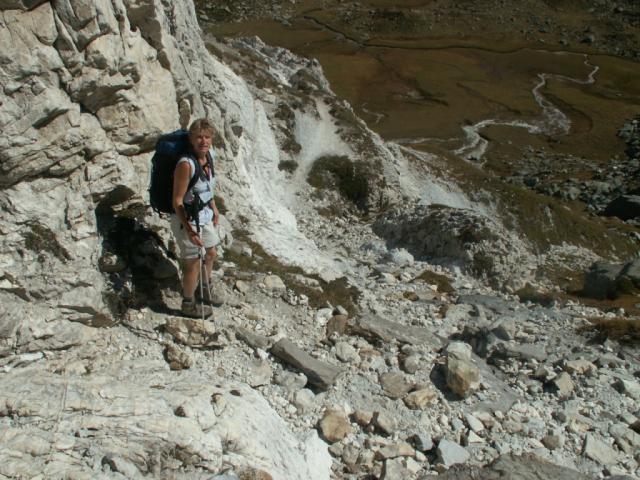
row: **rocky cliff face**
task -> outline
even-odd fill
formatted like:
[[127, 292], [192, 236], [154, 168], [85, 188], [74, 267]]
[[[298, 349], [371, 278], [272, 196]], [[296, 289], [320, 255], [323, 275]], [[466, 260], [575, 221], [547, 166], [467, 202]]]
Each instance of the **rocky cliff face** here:
[[[616, 362], [596, 347], [587, 351], [589, 365], [578, 373], [565, 365], [583, 340], [572, 328], [596, 311], [579, 307], [521, 306], [514, 296], [501, 300], [491, 287], [518, 287], [541, 263], [526, 243], [506, 230], [490, 204], [474, 205], [456, 186], [433, 177], [437, 159], [384, 143], [332, 93], [318, 64], [252, 38], [228, 42], [202, 38], [191, 1], [127, 0], [109, 2], [0, 0], [1, 78], [0, 139], [0, 474], [8, 477], [139, 478], [242, 478], [323, 479], [353, 474], [400, 479], [440, 471], [469, 460], [481, 465], [504, 453], [543, 450], [540, 440], [551, 430], [561, 443], [540, 456], [590, 473], [637, 470], [633, 401], [638, 386], [631, 372], [639, 364], [624, 353]], [[178, 270], [167, 221], [151, 213], [146, 198], [151, 152], [158, 136], [205, 115], [215, 122], [220, 188], [226, 212], [222, 227], [224, 258], [217, 273], [218, 287], [230, 297], [213, 324], [176, 317]], [[566, 397], [580, 400], [568, 373], [591, 400], [619, 419], [612, 434], [606, 417], [583, 422], [585, 411], [561, 406]], [[372, 226], [361, 218], [382, 212], [394, 205]], [[524, 418], [536, 418], [523, 430], [513, 426]], [[567, 444], [555, 431], [567, 424]], [[449, 338], [468, 342], [443, 349]], [[596, 370], [604, 385], [593, 385]]]

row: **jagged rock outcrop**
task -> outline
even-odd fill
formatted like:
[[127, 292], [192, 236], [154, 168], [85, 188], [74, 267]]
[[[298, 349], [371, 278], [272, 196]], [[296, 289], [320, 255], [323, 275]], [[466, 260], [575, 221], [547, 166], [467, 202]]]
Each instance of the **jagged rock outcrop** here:
[[474, 275], [485, 277], [496, 287], [511, 286], [520, 286], [535, 272], [536, 264], [526, 243], [502, 227], [497, 219], [493, 219], [470, 210], [453, 208], [442, 205], [419, 205], [413, 208], [394, 209], [386, 213], [375, 222], [374, 231], [387, 240], [391, 247], [404, 247], [417, 258], [433, 261], [460, 265]]

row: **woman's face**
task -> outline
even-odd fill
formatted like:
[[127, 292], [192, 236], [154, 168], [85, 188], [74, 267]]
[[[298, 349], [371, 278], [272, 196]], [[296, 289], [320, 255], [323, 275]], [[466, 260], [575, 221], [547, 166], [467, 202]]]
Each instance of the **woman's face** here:
[[196, 130], [190, 134], [190, 141], [196, 156], [200, 158], [204, 157], [211, 147], [212, 145], [212, 133], [205, 130]]

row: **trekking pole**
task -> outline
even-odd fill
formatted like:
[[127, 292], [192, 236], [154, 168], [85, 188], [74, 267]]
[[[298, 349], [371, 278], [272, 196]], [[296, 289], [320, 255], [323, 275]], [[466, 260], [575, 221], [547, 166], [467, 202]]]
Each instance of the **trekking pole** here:
[[204, 265], [204, 247], [199, 247], [199, 273], [200, 279], [199, 277], [200, 291], [200, 306], [202, 325], [203, 332], [204, 330], [205, 313], [204, 312], [205, 308], [203, 292], [202, 274], [202, 270]]

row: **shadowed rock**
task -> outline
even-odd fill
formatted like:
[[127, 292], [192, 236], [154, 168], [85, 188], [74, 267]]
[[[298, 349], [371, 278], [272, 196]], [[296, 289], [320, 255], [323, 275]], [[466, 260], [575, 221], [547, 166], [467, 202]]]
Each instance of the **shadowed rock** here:
[[618, 197], [608, 204], [603, 213], [606, 216], [614, 216], [624, 220], [628, 220], [640, 217], [640, 195], [623, 195]]
[[434, 347], [438, 347], [442, 345], [442, 341], [439, 337], [428, 330], [423, 328], [405, 325], [384, 319], [374, 315], [365, 315], [353, 321], [348, 327], [349, 333], [359, 335], [369, 339], [378, 340], [385, 342], [389, 342], [395, 340], [401, 343], [406, 343], [414, 345], [424, 344]]
[[471, 466], [454, 466], [448, 472], [438, 477], [442, 480], [502, 480], [512, 479], [525, 480], [596, 480], [594, 477], [563, 467], [548, 463], [530, 454], [521, 456], [509, 455], [503, 455], [489, 465], [483, 467]]

